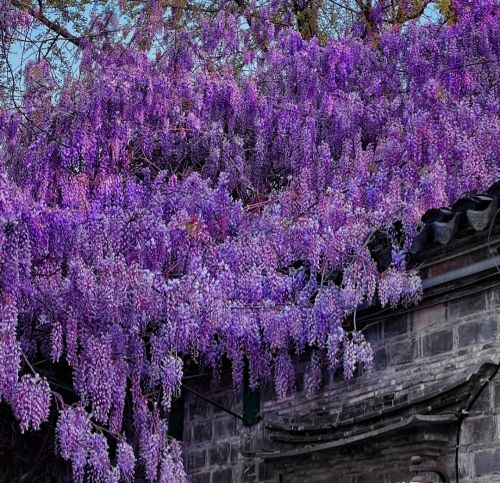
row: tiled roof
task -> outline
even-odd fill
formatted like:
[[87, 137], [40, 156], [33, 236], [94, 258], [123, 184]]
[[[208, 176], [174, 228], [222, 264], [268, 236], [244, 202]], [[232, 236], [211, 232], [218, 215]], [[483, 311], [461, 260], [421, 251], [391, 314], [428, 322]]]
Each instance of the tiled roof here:
[[[500, 204], [500, 181], [492, 186], [486, 193], [474, 196], [465, 197], [455, 202], [453, 206], [432, 209], [425, 213], [422, 218], [424, 225], [420, 233], [416, 237], [410, 250], [410, 257], [409, 264], [414, 265], [425, 260], [427, 253], [437, 247], [449, 245], [453, 240], [488, 230], [500, 225], [500, 218], [497, 214]], [[385, 270], [390, 266], [392, 259], [392, 247], [386, 235], [382, 233], [376, 233], [369, 245], [370, 250], [377, 263], [379, 273]]]
[[442, 208], [429, 210], [422, 218], [425, 224], [421, 232], [415, 239], [410, 252], [413, 256], [421, 251], [427, 246], [434, 243], [446, 245], [456, 236], [458, 232], [469, 231], [474, 231], [479, 232], [487, 229], [494, 223], [499, 221], [500, 217], [496, 217], [498, 209], [500, 194], [500, 182], [496, 182], [485, 194], [481, 195], [466, 197], [459, 200], [450, 208]]

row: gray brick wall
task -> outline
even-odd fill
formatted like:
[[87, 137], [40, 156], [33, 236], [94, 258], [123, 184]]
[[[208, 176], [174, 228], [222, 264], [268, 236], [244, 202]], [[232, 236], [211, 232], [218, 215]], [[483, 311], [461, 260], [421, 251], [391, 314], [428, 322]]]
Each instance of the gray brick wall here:
[[[368, 329], [367, 333], [375, 352], [375, 369], [372, 374], [359, 376], [347, 383], [337, 375], [326, 374], [324, 387], [314, 400], [307, 400], [302, 391], [283, 401], [275, 401], [272, 389], [263, 392], [261, 407], [264, 421], [270, 417], [283, 419], [313, 417], [315, 421], [334, 421], [349, 417], [355, 420], [372, 412], [415, 400], [433, 388], [444, 387], [455, 374], [472, 372], [484, 361], [500, 362], [499, 338], [500, 308], [500, 289], [477, 286], [476, 293], [466, 295], [456, 290], [450, 293], [449, 300], [439, 301], [428, 307], [417, 307], [405, 313], [389, 314]], [[286, 482], [334, 482], [341, 483], [384, 482], [391, 483], [412, 481], [407, 455], [398, 455], [398, 449], [407, 443], [402, 434], [401, 441], [392, 440], [388, 446], [384, 441], [336, 451], [319, 452], [296, 458], [270, 463], [247, 454], [271, 447], [270, 434], [262, 422], [251, 427], [244, 427], [241, 422], [191, 394], [186, 394], [184, 433], [184, 451], [187, 469], [193, 483]], [[459, 459], [460, 483], [500, 482], [500, 375], [486, 387], [462, 425]], [[233, 394], [230, 384], [209, 387], [205, 382], [202, 393], [241, 414], [243, 410], [241, 394]], [[439, 455], [439, 461], [455, 482], [455, 434], [448, 434], [447, 449]]]

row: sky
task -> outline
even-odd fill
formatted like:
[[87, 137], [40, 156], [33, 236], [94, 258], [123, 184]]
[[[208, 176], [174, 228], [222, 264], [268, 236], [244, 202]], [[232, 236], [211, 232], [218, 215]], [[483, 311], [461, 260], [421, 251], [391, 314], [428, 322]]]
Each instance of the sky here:
[[[27, 50], [23, 42], [18, 41], [13, 45], [9, 57], [9, 61], [12, 68], [16, 74], [20, 74], [20, 69], [25, 66], [27, 61], [32, 60], [36, 60], [39, 54], [37, 49], [31, 48]], [[62, 46], [65, 53], [66, 60], [72, 64], [73, 75], [76, 75], [78, 67], [78, 55], [77, 48], [69, 42], [58, 41], [58, 45]], [[423, 15], [422, 15], [418, 23], [425, 24], [438, 21], [440, 17], [437, 7], [435, 3], [431, 3], [427, 5]], [[37, 25], [35, 21], [31, 32], [31, 36], [43, 34], [48, 30], [45, 27]], [[85, 16], [90, 19], [94, 5], [91, 4], [86, 7]], [[71, 32], [71, 23], [68, 28]], [[50, 45], [49, 43], [44, 45]]]

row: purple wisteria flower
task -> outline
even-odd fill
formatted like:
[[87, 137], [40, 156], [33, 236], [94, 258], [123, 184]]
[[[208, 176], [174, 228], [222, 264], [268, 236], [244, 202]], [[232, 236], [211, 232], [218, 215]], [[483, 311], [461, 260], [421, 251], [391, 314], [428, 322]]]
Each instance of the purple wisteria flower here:
[[38, 430], [41, 424], [48, 419], [52, 395], [47, 381], [39, 376], [24, 375], [16, 385], [12, 400], [12, 406], [14, 414], [19, 421], [20, 427], [22, 432], [31, 429]]
[[[37, 429], [48, 417], [52, 394], [57, 400], [56, 448], [61, 458], [72, 463], [73, 480], [133, 480], [136, 465], [149, 481], [183, 481], [181, 448], [169, 438], [166, 417], [180, 391], [186, 360], [218, 373], [225, 358], [230, 359], [234, 388], [240, 388], [247, 375], [252, 388], [273, 381], [278, 398], [288, 397], [295, 388], [295, 362], [307, 349], [313, 355], [304, 378], [308, 397], [320, 390], [322, 370], [340, 371], [349, 380], [361, 365], [363, 375], [370, 371], [374, 352], [354, 322], [359, 306], [375, 299], [381, 306], [414, 303], [423, 294], [419, 273], [409, 267], [409, 251], [427, 210], [451, 205], [462, 196], [483, 191], [500, 179], [498, 131], [498, 70], [500, 18], [495, 0], [456, 0], [453, 20], [446, 24], [408, 22], [405, 28], [385, 29], [382, 3], [374, 6], [374, 37], [361, 22], [350, 35], [319, 42], [273, 21], [284, 2], [253, 2], [260, 19], [242, 30], [238, 16], [226, 9], [212, 19], [200, 12], [198, 32], [163, 28], [160, 2], [147, 2], [155, 17], [142, 15], [129, 45], [121, 45], [121, 37], [82, 41], [78, 77], [66, 79], [60, 87], [48, 60], [29, 62], [19, 108], [0, 107], [0, 399], [12, 408], [22, 430]], [[6, 2], [0, 2], [1, 30], [28, 27]], [[384, 249], [392, 243], [392, 264], [381, 269], [376, 255], [379, 236], [384, 238]], [[150, 56], [143, 48], [152, 43], [165, 42], [164, 56]], [[32, 367], [50, 376], [49, 381], [27, 375]], [[72, 396], [56, 393], [60, 382]]]

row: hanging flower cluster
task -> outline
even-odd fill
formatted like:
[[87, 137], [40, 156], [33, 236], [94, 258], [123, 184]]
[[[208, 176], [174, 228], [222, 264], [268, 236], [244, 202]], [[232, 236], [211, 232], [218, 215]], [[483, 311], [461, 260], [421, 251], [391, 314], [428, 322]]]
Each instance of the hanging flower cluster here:
[[[319, 389], [324, 362], [349, 380], [358, 364], [369, 371], [374, 353], [355, 324], [357, 305], [377, 297], [382, 305], [416, 301], [422, 290], [417, 274], [406, 267], [405, 255], [419, 229], [422, 214], [430, 208], [449, 204], [465, 194], [488, 188], [500, 176], [498, 57], [500, 53], [498, 4], [491, 0], [457, 1], [457, 22], [447, 26], [413, 24], [381, 33], [375, 41], [351, 37], [326, 42], [304, 41], [298, 33], [256, 19], [249, 31], [263, 48], [251, 50], [247, 31], [239, 32], [231, 15], [209, 22], [202, 39], [163, 33], [168, 53], [154, 61], [139, 49], [92, 43], [83, 46], [79, 80], [69, 79], [55, 96], [47, 63], [30, 65], [23, 107], [33, 121], [27, 124], [19, 113], [0, 109], [0, 398], [10, 404], [23, 429], [36, 428], [48, 417], [52, 391], [57, 391], [57, 370], [64, 362], [71, 371], [76, 403], [68, 404], [57, 394], [59, 417], [56, 430], [58, 455], [71, 462], [75, 481], [132, 481], [139, 466], [149, 481], [184, 481], [180, 446], [169, 438], [164, 416], [180, 389], [184, 361], [192, 359], [217, 371], [225, 355], [232, 361], [234, 385], [241, 385], [247, 360], [251, 387], [274, 379], [277, 395], [285, 398], [295, 386], [293, 358], [309, 346], [315, 350], [306, 375], [306, 391], [311, 396]], [[393, 247], [392, 265], [381, 273], [369, 247], [375, 232], [382, 233]], [[47, 380], [22, 374], [30, 372], [29, 362], [50, 374]]]
[[16, 385], [15, 392], [12, 399], [12, 407], [14, 414], [19, 421], [20, 427], [22, 432], [30, 429], [38, 430], [42, 422], [46, 421], [49, 415], [50, 405], [52, 396], [49, 385], [47, 381], [37, 376], [33, 377], [26, 374], [19, 381]]

